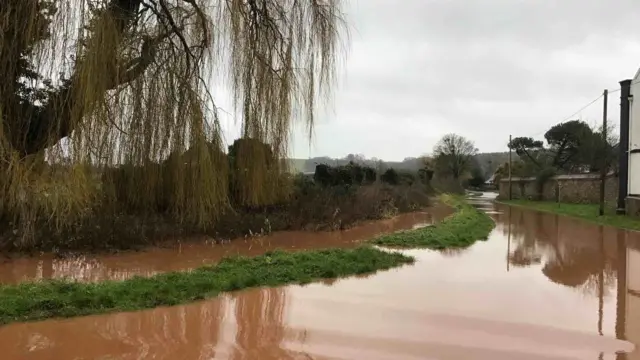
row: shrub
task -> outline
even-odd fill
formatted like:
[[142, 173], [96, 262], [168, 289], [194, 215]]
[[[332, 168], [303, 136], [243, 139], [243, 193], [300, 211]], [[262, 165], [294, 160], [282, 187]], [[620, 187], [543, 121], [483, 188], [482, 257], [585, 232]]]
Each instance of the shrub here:
[[418, 178], [417, 173], [412, 172], [408, 171], [399, 171], [401, 172], [397, 172], [398, 176], [398, 184], [401, 185], [406, 185], [411, 186], [417, 183], [418, 183]]
[[373, 168], [364, 166], [351, 162], [348, 165], [332, 167], [325, 164], [317, 164], [314, 175], [314, 179], [317, 184], [324, 186], [357, 185], [372, 184], [376, 178], [376, 172]]
[[388, 184], [393, 185], [398, 185], [399, 181], [399, 176], [396, 170], [392, 168], [388, 168], [381, 176], [381, 181]]

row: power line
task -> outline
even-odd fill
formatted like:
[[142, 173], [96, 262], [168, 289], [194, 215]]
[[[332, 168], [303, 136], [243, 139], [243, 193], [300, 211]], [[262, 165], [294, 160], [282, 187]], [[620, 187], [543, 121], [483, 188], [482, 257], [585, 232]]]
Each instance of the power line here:
[[[604, 94], [601, 94], [596, 98], [582, 107], [578, 110], [569, 116], [558, 122], [552, 125], [553, 126], [564, 123], [583, 111], [595, 103], [602, 98], [603, 98]], [[547, 131], [548, 130], [543, 130], [541, 131], [530, 136], [530, 137], [534, 138]], [[621, 88], [617, 88], [617, 89], [609, 91], [608, 92], [609, 95], [621, 91]], [[637, 80], [632, 82], [631, 85], [634, 85], [640, 83], [640, 79]]]
[[[595, 103], [603, 97], [603, 93], [596, 98], [582, 107], [578, 110], [569, 116], [558, 122], [552, 125], [553, 126], [563, 123], [569, 120], [589, 107]], [[534, 138], [547, 131], [548, 130], [543, 130], [531, 136], [533, 138]], [[615, 91], [619, 91], [621, 89], [619, 89]], [[609, 94], [611, 93], [610, 91]]]
[[603, 95], [601, 95], [577, 111], [560, 122], [561, 123], [562, 123], [572, 118], [576, 115], [580, 113], [587, 108], [603, 97]]

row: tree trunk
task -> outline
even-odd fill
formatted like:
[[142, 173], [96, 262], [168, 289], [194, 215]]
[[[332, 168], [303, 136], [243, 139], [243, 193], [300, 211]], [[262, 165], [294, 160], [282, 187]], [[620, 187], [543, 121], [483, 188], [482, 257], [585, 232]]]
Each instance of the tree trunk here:
[[[65, 137], [69, 136], [85, 113], [86, 109], [82, 91], [87, 84], [81, 84], [78, 74], [74, 73], [57, 91], [50, 95], [44, 105], [38, 105], [24, 99], [14, 93], [2, 94], [4, 109], [2, 116], [4, 130], [13, 149], [23, 156], [38, 153], [55, 144]], [[111, 0], [102, 14], [103, 20], [112, 22], [116, 41], [120, 38], [126, 29], [132, 25], [140, 8], [142, 0]], [[148, 57], [141, 59], [135, 72], [126, 72], [119, 76], [116, 65], [118, 61], [117, 56], [114, 51], [106, 51], [104, 57], [111, 53], [113, 58], [106, 61], [115, 65], [110, 69], [98, 69], [113, 72], [112, 81], [107, 86], [105, 90], [112, 89], [142, 74], [151, 61]], [[19, 57], [12, 47], [1, 56]], [[20, 76], [19, 71], [14, 74], [0, 74], [5, 80], [8, 76]], [[12, 88], [4, 86], [3, 90], [10, 92]], [[100, 51], [100, 49], [89, 49], [89, 51]], [[76, 63], [76, 71], [80, 68]], [[13, 79], [16, 84], [18, 79]], [[7, 43], [6, 47], [12, 46]]]

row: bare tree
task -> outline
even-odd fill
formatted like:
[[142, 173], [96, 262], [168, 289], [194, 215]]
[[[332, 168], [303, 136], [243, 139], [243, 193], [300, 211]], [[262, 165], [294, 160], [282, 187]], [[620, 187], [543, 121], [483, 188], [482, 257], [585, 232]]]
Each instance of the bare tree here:
[[473, 142], [461, 136], [454, 134], [446, 134], [435, 146], [433, 152], [437, 174], [439, 172], [452, 177], [457, 180], [462, 176], [471, 170], [473, 156], [478, 152]]

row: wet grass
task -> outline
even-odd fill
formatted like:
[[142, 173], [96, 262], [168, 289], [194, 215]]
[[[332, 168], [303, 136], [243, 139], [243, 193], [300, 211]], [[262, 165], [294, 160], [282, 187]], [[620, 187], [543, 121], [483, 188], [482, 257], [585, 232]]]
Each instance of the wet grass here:
[[0, 324], [23, 321], [71, 317], [92, 314], [135, 310], [174, 305], [214, 297], [220, 293], [255, 287], [310, 283], [317, 280], [369, 273], [411, 263], [414, 259], [396, 252], [381, 251], [368, 245], [354, 249], [335, 249], [299, 252], [276, 251], [255, 257], [238, 257], [228, 258], [215, 265], [202, 267], [191, 271], [166, 273], [149, 277], [137, 277], [123, 281], [109, 281], [98, 283], [83, 283], [55, 280], [0, 286]]
[[640, 219], [635, 218], [624, 215], [619, 215], [615, 214], [615, 210], [611, 208], [606, 208], [604, 216], [599, 216], [599, 204], [572, 204], [540, 201], [518, 200], [513, 200], [511, 201], [500, 201], [504, 204], [528, 208], [539, 211], [551, 213], [581, 219], [592, 223], [624, 229], [640, 231]]
[[372, 240], [372, 243], [383, 246], [387, 246], [397, 248], [426, 248], [439, 250], [450, 248], [463, 248], [471, 245], [478, 240], [485, 240], [495, 226], [494, 222], [489, 216], [466, 203], [462, 197], [446, 195], [441, 198], [445, 203], [456, 208], [456, 212], [439, 223], [429, 227], [413, 230], [399, 232], [381, 236]]

